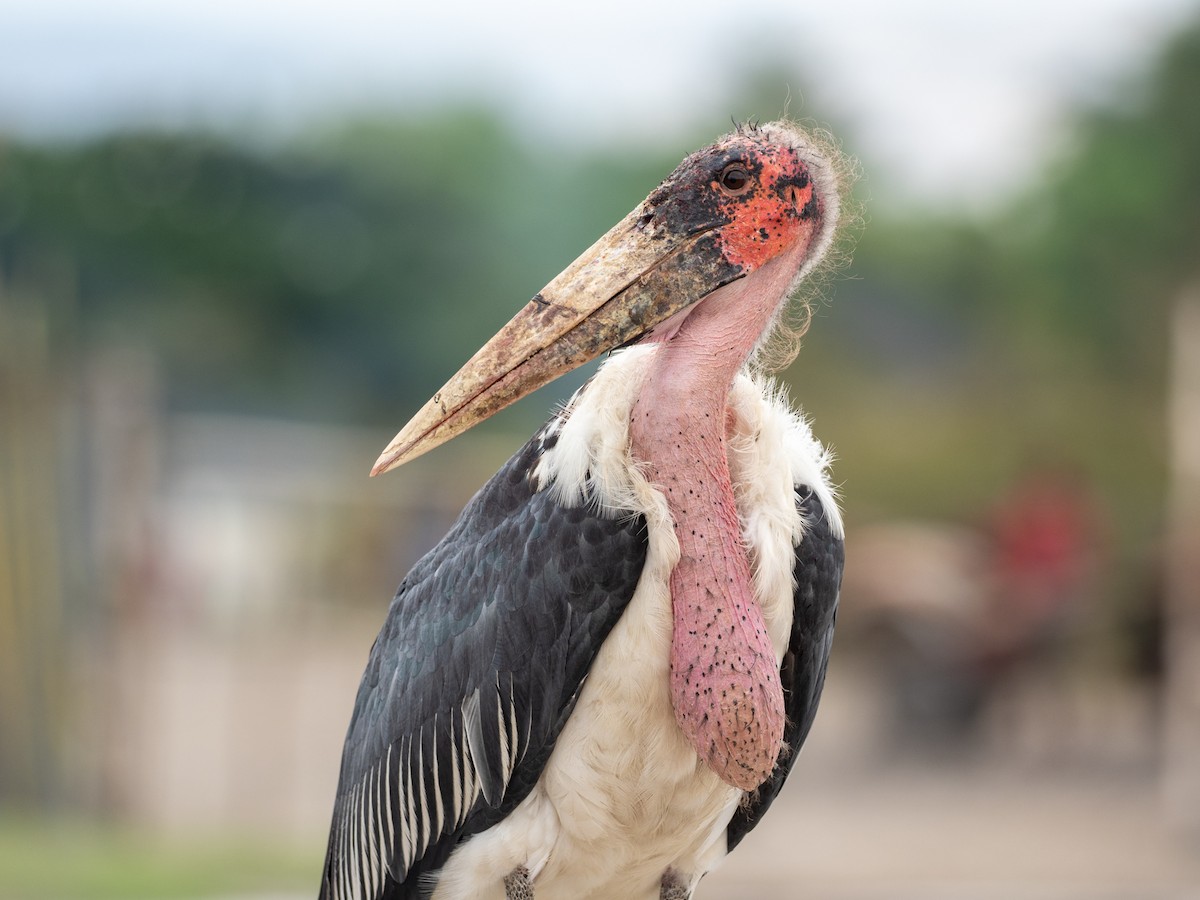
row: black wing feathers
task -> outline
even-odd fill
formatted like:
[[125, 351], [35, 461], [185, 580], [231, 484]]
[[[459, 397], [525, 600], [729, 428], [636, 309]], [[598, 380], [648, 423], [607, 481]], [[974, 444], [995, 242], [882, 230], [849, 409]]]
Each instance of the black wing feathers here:
[[803, 540], [796, 551], [794, 609], [791, 637], [781, 665], [781, 676], [788, 719], [784, 734], [785, 747], [770, 778], [735, 813], [727, 829], [727, 846], [730, 852], [759, 821], [780, 791], [812, 726], [824, 682], [833, 636], [844, 558], [843, 540], [836, 536], [819, 498], [805, 485], [796, 488], [796, 501], [806, 523]]
[[545, 445], [543, 431], [514, 456], [470, 502], [444, 539], [416, 564], [400, 586], [370, 654], [348, 730], [320, 897], [413, 898], [429, 895], [436, 872], [459, 841], [501, 819], [530, 792], [552, 750], [594, 656], [634, 592], [646, 555], [645, 522], [639, 517], [604, 518], [590, 504], [564, 509], [546, 492], [535, 492], [529, 476]]

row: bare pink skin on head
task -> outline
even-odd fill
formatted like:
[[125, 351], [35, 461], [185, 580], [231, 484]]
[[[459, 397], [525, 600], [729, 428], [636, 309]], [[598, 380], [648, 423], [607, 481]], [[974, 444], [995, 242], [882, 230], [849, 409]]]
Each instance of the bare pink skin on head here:
[[749, 792], [763, 783], [776, 765], [783, 737], [785, 710], [777, 660], [754, 591], [752, 575], [735, 503], [725, 444], [727, 398], [733, 380], [773, 320], [804, 260], [820, 221], [820, 203], [794, 150], [746, 141], [752, 184], [732, 193], [716, 182], [713, 190], [726, 202], [729, 221], [716, 236], [725, 258], [751, 274], [718, 290], [649, 338], [661, 344], [631, 421], [631, 449], [649, 481], [663, 491], [682, 553], [670, 579], [674, 621], [671, 652], [671, 694], [677, 722], [704, 762], [727, 783]]

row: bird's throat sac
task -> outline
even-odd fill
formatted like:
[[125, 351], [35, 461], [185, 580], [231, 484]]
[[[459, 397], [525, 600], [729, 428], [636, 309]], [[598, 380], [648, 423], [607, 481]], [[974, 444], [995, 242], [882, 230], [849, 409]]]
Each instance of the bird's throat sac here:
[[671, 695], [677, 723], [700, 757], [725, 783], [750, 792], [767, 780], [776, 765], [782, 743], [785, 718], [781, 681], [762, 614], [754, 599], [694, 591], [696, 579], [686, 566], [678, 566], [671, 577], [674, 619], [671, 658]]
[[[656, 440], [647, 475], [664, 492], [681, 554], [669, 578], [673, 618], [670, 663], [671, 697], [677, 723], [702, 760], [727, 784], [749, 791], [758, 788], [772, 773], [782, 745], [785, 715], [778, 664], [761, 609], [755, 598], [751, 568], [743, 540], [725, 453], [722, 421], [719, 427], [676, 428], [669, 441]], [[713, 414], [703, 422], [721, 421]]]

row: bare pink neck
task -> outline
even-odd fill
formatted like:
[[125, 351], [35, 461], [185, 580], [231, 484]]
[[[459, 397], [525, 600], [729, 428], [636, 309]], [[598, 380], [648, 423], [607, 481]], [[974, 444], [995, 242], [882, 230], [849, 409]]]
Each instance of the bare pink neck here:
[[736, 282], [709, 297], [689, 314], [676, 334], [660, 348], [631, 420], [631, 445], [649, 480], [665, 494], [682, 554], [670, 578], [674, 622], [671, 655], [671, 691], [676, 720], [701, 757], [724, 781], [748, 791], [757, 788], [772, 771], [780, 750], [785, 717], [779, 672], [764, 619], [754, 596], [753, 581], [735, 503], [725, 445], [727, 397], [733, 380], [773, 316], [777, 298], [750, 295], [744, 282]]

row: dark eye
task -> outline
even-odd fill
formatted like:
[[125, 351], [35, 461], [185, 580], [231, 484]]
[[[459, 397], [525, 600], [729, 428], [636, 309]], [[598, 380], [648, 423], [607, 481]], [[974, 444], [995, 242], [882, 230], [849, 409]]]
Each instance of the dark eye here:
[[722, 171], [719, 181], [722, 188], [729, 193], [733, 195], [744, 193], [751, 186], [751, 178], [749, 173], [741, 163], [732, 163]]

